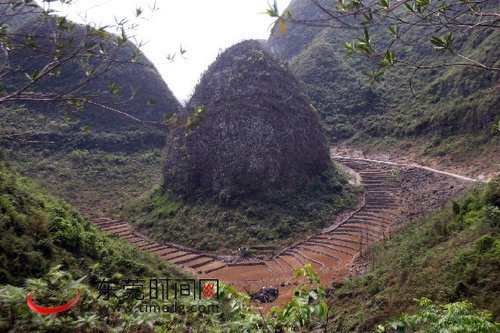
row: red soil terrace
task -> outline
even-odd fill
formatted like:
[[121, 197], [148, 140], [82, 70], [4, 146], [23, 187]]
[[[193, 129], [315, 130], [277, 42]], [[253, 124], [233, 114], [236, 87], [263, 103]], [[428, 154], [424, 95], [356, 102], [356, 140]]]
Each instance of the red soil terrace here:
[[[94, 219], [93, 223], [101, 229], [136, 245], [143, 250], [160, 256], [172, 264], [201, 278], [211, 278], [220, 280], [233, 285], [241, 291], [255, 291], [264, 286], [280, 286], [280, 295], [273, 305], [280, 305], [291, 298], [295, 279], [295, 270], [309, 262], [318, 274], [323, 284], [327, 285], [334, 281], [341, 281], [351, 277], [353, 260], [372, 242], [388, 237], [395, 227], [405, 219], [405, 211], [411, 211], [413, 207], [408, 207], [408, 201], [431, 196], [436, 192], [436, 188], [426, 187], [418, 193], [418, 197], [413, 198], [404, 193], [409, 184], [402, 184], [396, 175], [403, 165], [392, 163], [357, 158], [334, 156], [334, 160], [353, 170], [360, 176], [364, 191], [364, 205], [341, 222], [284, 249], [271, 259], [264, 261], [247, 261], [228, 263], [213, 254], [199, 252], [173, 243], [156, 241], [134, 231], [126, 221], [120, 218], [105, 217]], [[454, 184], [450, 188], [462, 183], [470, 183], [472, 179], [416, 166], [406, 166], [407, 172], [414, 173], [417, 168], [422, 175], [438, 177], [445, 184]], [[406, 195], [406, 204], [401, 202]], [[456, 195], [460, 188], [451, 194]], [[420, 202], [416, 205], [422, 205], [426, 203]]]

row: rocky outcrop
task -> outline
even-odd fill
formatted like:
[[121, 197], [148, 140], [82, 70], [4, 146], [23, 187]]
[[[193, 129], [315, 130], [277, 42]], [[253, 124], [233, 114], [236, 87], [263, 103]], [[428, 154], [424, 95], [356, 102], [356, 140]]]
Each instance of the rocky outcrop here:
[[262, 303], [271, 303], [275, 301], [278, 298], [279, 294], [279, 288], [274, 286], [262, 286], [260, 290], [253, 298], [258, 301]]
[[233, 46], [220, 55], [203, 76], [186, 108], [185, 117], [191, 115], [197, 110], [203, 109], [203, 117], [198, 126], [190, 130], [179, 130], [170, 137], [167, 143], [164, 173], [164, 187], [189, 197], [195, 192], [218, 195], [221, 199], [269, 193], [273, 191], [296, 192], [315, 177], [330, 176], [331, 164], [322, 129], [316, 113], [301, 90], [297, 80], [288, 70], [285, 65], [272, 58], [258, 41], [246, 41]]

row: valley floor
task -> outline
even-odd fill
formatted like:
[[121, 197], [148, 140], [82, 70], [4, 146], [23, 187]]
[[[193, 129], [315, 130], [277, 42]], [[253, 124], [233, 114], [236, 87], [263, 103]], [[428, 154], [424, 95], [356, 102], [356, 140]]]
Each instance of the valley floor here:
[[236, 286], [243, 291], [253, 291], [263, 286], [274, 285], [280, 287], [280, 295], [276, 303], [281, 304], [290, 299], [296, 270], [306, 263], [311, 263], [323, 282], [328, 284], [332, 281], [342, 281], [357, 274], [353, 261], [369, 247], [367, 246], [377, 240], [389, 238], [395, 231], [414, 219], [440, 207], [447, 202], [474, 186], [474, 179], [413, 165], [406, 165], [351, 157], [333, 156], [334, 160], [357, 173], [364, 188], [364, 201], [362, 207], [352, 213], [346, 218], [314, 235], [297, 242], [281, 251], [275, 256], [267, 260], [245, 259], [234, 257], [218, 257], [212, 254], [193, 250], [173, 243], [147, 237], [133, 230], [125, 220], [118, 218], [102, 218], [93, 220], [96, 225], [103, 230], [122, 238], [144, 250], [158, 255], [173, 264], [200, 277], [218, 279]]

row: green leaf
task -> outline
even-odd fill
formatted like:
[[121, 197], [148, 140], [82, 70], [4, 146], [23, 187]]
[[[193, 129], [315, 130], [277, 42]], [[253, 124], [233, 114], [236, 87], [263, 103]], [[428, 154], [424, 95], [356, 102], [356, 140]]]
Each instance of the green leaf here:
[[124, 27], [122, 27], [121, 30], [121, 35], [117, 37], [117, 42], [119, 47], [120, 46], [124, 44], [128, 41], [128, 37], [127, 35]]
[[34, 40], [34, 39], [31, 35], [26, 37], [26, 41], [25, 43], [26, 47], [33, 49], [37, 49], [37, 45]]
[[88, 51], [93, 49], [97, 44], [97, 42], [86, 41], [84, 44], [84, 48]]
[[367, 77], [367, 81], [371, 84], [375, 83], [376, 82], [382, 77], [383, 73], [384, 72], [379, 69], [375, 69], [370, 72], [363, 72], [362, 74]]
[[121, 93], [122, 89], [121, 88], [117, 86], [115, 82], [111, 82], [108, 88], [109, 88], [109, 91], [113, 94], [117, 94]]
[[25, 75], [31, 80], [29, 81], [34, 81], [38, 79], [39, 72], [40, 71], [37, 70], [33, 71], [30, 75], [29, 73], [25, 73]]
[[411, 12], [415, 12], [414, 4], [413, 6], [409, 5], [409, 3], [408, 2], [404, 2], [405, 7]]
[[450, 33], [445, 36], [437, 37], [435, 36], [431, 37], [431, 43], [434, 44], [436, 49], [443, 49], [448, 51], [452, 54], [454, 52], [452, 48], [453, 40], [452, 33]]
[[382, 7], [387, 8], [389, 8], [389, 0], [380, 0], [378, 4]]
[[260, 13], [267, 15], [271, 17], [280, 17], [279, 12], [276, 0], [274, 0], [273, 4], [269, 3], [268, 4], [268, 9]]
[[367, 14], [364, 14], [364, 20], [360, 23], [363, 24], [369, 24], [373, 23], [373, 14], [371, 9], [369, 9]]
[[434, 37], [434, 35], [431, 39], [431, 43], [439, 47], [443, 47], [444, 46], [444, 42], [438, 37]]
[[327, 319], [328, 311], [328, 305], [325, 303], [327, 302], [319, 302], [319, 304], [317, 306], [317, 315], [320, 321], [324, 321]]
[[65, 26], [67, 22], [67, 21], [66, 17], [57, 17], [56, 20], [56, 24], [59, 29], [63, 29]]
[[108, 50], [107, 46], [101, 41], [99, 41], [99, 51], [101, 54], [105, 54]]
[[385, 59], [384, 57], [383, 61], [391, 65], [394, 65], [395, 57], [395, 56], [393, 52], [394, 51], [388, 50], [387, 49]]
[[395, 37], [397, 37], [399, 34], [399, 27], [397, 26], [392, 26], [388, 28], [389, 32]]
[[98, 29], [97, 33], [99, 37], [104, 38], [108, 38], [112, 35], [110, 33], [106, 32], [104, 27], [102, 27]]

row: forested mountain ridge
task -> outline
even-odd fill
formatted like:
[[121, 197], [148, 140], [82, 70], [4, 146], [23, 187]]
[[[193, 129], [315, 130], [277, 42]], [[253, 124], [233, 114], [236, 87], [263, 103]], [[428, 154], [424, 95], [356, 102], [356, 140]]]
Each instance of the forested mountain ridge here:
[[[29, 93], [59, 94], [76, 87], [75, 94], [99, 104], [107, 105], [127, 115], [89, 103], [80, 108], [69, 105], [72, 100], [48, 102], [27, 99], [5, 103], [0, 113], [2, 125], [0, 132], [0, 142], [12, 160], [17, 162], [21, 172], [32, 177], [54, 194], [64, 198], [88, 213], [96, 213], [121, 204], [150, 187], [159, 177], [160, 152], [164, 145], [168, 130], [166, 125], [147, 125], [132, 119], [128, 115], [144, 121], [163, 122], [166, 116], [179, 111], [180, 105], [153, 65], [132, 42], [126, 41], [121, 45], [116, 45], [106, 32], [94, 32], [87, 27], [73, 23], [43, 12], [38, 7], [30, 8], [22, 7], [5, 23], [8, 30], [14, 36], [13, 45], [20, 45], [19, 50], [9, 54], [8, 64], [12, 69], [12, 75], [4, 76], [1, 84], [5, 89], [4, 94], [17, 89], [31, 80], [24, 73], [39, 73], [65, 41], [68, 52], [87, 43], [95, 56], [86, 56], [83, 52], [60, 68], [60, 72], [45, 77], [34, 84]], [[78, 88], [79, 82], [84, 82], [90, 73], [91, 80]], [[31, 37], [31, 47], [21, 47]], [[100, 48], [104, 48], [108, 53], [101, 54]], [[14, 68], [21, 68], [18, 74]], [[58, 41], [50, 36], [58, 36]], [[93, 73], [103, 73], [93, 77]]]
[[[396, 157], [404, 155], [423, 164], [436, 163], [442, 167], [473, 175], [498, 173], [498, 161], [489, 157], [499, 155], [498, 106], [500, 102], [498, 90], [500, 79], [499, 72], [468, 66], [455, 66], [418, 70], [398, 69], [387, 71], [380, 83], [370, 84], [363, 73], [372, 70], [376, 64], [373, 59], [347, 55], [345, 43], [353, 40], [364, 32], [354, 29], [336, 29], [289, 22], [284, 35], [277, 28], [268, 39], [268, 46], [275, 56], [287, 60], [291, 69], [302, 81], [314, 105], [321, 114], [333, 145], [351, 147], [377, 156], [377, 152], [391, 153]], [[493, 27], [470, 36], [465, 33], [455, 38], [454, 43], [456, 49], [467, 56], [489, 66], [498, 68], [500, 61], [499, 33]], [[451, 55], [436, 55], [430, 42], [426, 44], [405, 45], [395, 56], [411, 62], [426, 59], [434, 59], [433, 63], [453, 62]], [[328, 16], [316, 7], [312, 1], [294, 0], [287, 9], [295, 20], [324, 20]], [[386, 27], [370, 27], [371, 38], [374, 45], [385, 39]]]

